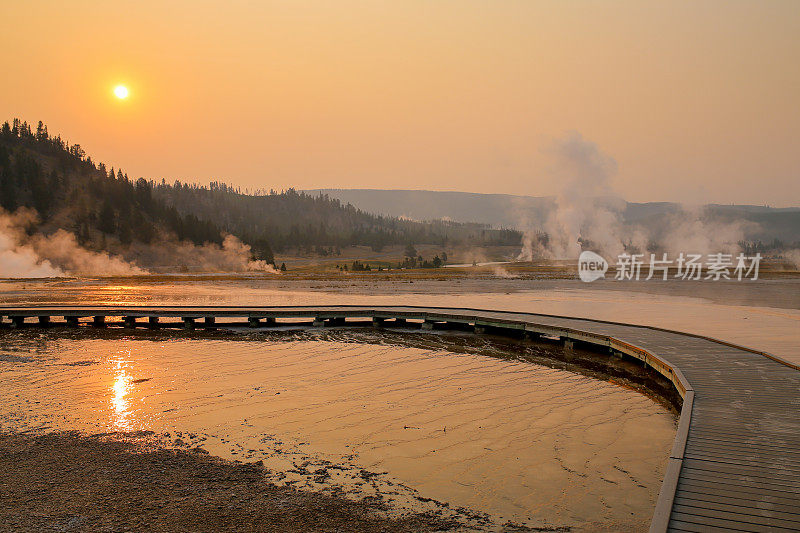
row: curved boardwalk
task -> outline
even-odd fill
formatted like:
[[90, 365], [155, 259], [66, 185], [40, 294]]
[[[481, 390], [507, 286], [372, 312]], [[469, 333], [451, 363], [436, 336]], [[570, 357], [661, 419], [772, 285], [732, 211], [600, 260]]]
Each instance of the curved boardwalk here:
[[9, 317], [11, 325], [22, 326], [26, 320], [48, 325], [52, 318], [64, 318], [68, 325], [78, 326], [78, 318], [90, 318], [93, 325], [103, 325], [109, 317], [120, 317], [128, 327], [139, 325], [159, 326], [214, 327], [215, 320], [246, 319], [251, 327], [270, 327], [278, 319], [313, 318], [315, 326], [346, 324], [345, 319], [370, 318], [375, 325], [417, 326], [409, 320], [420, 322], [423, 329], [446, 328], [448, 324], [473, 325], [476, 332], [488, 331], [503, 334], [558, 337], [569, 346], [574, 342], [604, 346], [609, 352], [637, 358], [672, 381], [683, 400], [679, 426], [651, 526], [651, 532], [672, 531], [800, 531], [800, 369], [773, 356], [708, 338], [655, 328], [548, 315], [468, 309], [368, 306], [284, 307], [129, 307], [0, 307], [0, 317]]

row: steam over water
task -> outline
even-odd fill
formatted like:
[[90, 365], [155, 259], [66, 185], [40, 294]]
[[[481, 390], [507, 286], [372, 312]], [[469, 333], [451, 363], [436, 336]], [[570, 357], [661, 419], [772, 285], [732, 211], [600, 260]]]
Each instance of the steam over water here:
[[169, 444], [205, 450], [221, 457], [248, 461], [263, 460], [277, 482], [319, 490], [342, 489], [355, 498], [380, 494], [397, 509], [435, 507], [428, 499], [489, 514], [498, 524], [509, 520], [530, 525], [614, 530], [643, 529], [650, 520], [675, 430], [675, 416], [655, 401], [629, 389], [578, 374], [512, 359], [485, 356], [490, 346], [453, 353], [438, 336], [411, 335], [427, 339], [426, 347], [396, 344], [377, 334], [357, 331], [216, 334], [140, 331], [133, 334], [57, 333], [32, 330], [6, 331], [0, 339], [0, 373], [4, 397], [0, 410], [3, 430], [46, 431], [69, 429], [91, 432], [148, 430], [169, 434]]
[[401, 278], [395, 281], [341, 278], [331, 279], [285, 280], [275, 276], [249, 275], [245, 276], [172, 276], [119, 279], [0, 280], [0, 302], [11, 306], [38, 305], [227, 305], [250, 306], [275, 305], [404, 305], [462, 307], [553, 314], [654, 326], [709, 336], [770, 352], [795, 363], [800, 363], [800, 279], [792, 278], [746, 282], [665, 281], [621, 282], [602, 280], [587, 284], [578, 280], [480, 279], [433, 280], [410, 282]]

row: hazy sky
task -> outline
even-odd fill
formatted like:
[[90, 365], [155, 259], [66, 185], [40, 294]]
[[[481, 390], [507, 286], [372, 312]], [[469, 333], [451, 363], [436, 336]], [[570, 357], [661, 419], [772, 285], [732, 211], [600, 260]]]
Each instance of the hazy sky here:
[[[413, 188], [544, 195], [559, 191], [546, 148], [574, 130], [617, 161], [614, 188], [627, 199], [800, 205], [800, 1], [540, 1], [466, 0], [328, 1], [50, 1], [0, 2], [0, 72], [0, 110], [6, 119], [44, 120], [53, 132], [82, 145], [94, 159], [121, 167], [133, 177], [206, 182], [216, 178], [249, 188]], [[112, 88], [123, 83], [131, 90], [127, 101], [114, 98]]]

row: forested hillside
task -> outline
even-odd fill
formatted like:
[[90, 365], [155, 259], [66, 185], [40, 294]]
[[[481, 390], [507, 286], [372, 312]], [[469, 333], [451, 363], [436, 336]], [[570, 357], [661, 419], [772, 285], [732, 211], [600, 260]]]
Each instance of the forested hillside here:
[[213, 222], [199, 219], [191, 214], [180, 215], [178, 210], [153, 197], [152, 184], [144, 179], [132, 180], [120, 170], [108, 169], [103, 163], [95, 164], [77, 144], [70, 145], [59, 136], [51, 137], [42, 122], [33, 132], [27, 123], [14, 120], [13, 125], [6, 122], [0, 128], [0, 207], [11, 213], [22, 207], [35, 209], [39, 217], [38, 229], [45, 231], [61, 228], [75, 233], [80, 243], [85, 245], [96, 244], [101, 240], [116, 239], [122, 244], [138, 241], [148, 243], [157, 238], [161, 232], [170, 232], [182, 240], [188, 240], [198, 244], [209, 242], [222, 243], [221, 231]]
[[278, 193], [274, 191], [263, 195], [251, 195], [243, 194], [223, 183], [212, 182], [209, 186], [188, 185], [177, 182], [171, 185], [162, 182], [154, 187], [153, 195], [168, 205], [176, 207], [179, 213], [192, 214], [204, 220], [215, 220], [222, 230], [239, 236], [246, 242], [256, 246], [265, 239], [277, 251], [292, 247], [316, 248], [334, 246], [365, 245], [377, 250], [391, 244], [441, 244], [476, 245], [501, 244], [519, 245], [522, 233], [516, 231], [494, 230], [483, 225], [436, 220], [421, 222], [370, 214], [323, 194], [312, 195], [291, 189]]
[[21, 207], [35, 209], [39, 219], [26, 231], [47, 233], [62, 229], [74, 233], [79, 243], [87, 248], [123, 250], [133, 243], [148, 243], [167, 238], [201, 244], [222, 242], [226, 234], [234, 235], [250, 246], [254, 258], [272, 261], [274, 251], [293, 247], [326, 248], [353, 245], [367, 245], [377, 249], [390, 244], [519, 244], [522, 235], [517, 231], [492, 230], [482, 225], [445, 222], [419, 222], [372, 215], [324, 195], [311, 196], [294, 190], [258, 195], [244, 194], [223, 183], [213, 182], [208, 186], [132, 179], [121, 170], [94, 162], [78, 144], [69, 144], [59, 136], [51, 136], [42, 121], [34, 128], [16, 119], [0, 127], [0, 207], [11, 214]]

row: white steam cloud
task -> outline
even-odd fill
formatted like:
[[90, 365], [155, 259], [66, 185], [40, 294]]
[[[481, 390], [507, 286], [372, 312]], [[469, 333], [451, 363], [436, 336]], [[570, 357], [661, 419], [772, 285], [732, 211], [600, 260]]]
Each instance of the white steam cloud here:
[[27, 209], [21, 209], [12, 214], [0, 210], [0, 278], [24, 278], [55, 277], [72, 274], [121, 275], [139, 275], [147, 272], [117, 256], [91, 251], [80, 246], [73, 234], [60, 229], [51, 235], [35, 234], [29, 237], [25, 230], [36, 222], [36, 213]]
[[746, 224], [742, 222], [720, 223], [707, 220], [700, 209], [683, 208], [665, 217], [665, 223], [654, 229], [625, 223], [624, 213], [627, 203], [613, 189], [611, 181], [617, 170], [616, 161], [601, 151], [596, 144], [583, 138], [578, 132], [570, 132], [563, 138], [555, 141], [547, 153], [552, 159], [551, 176], [561, 184], [561, 189], [555, 199], [555, 205], [541, 226], [528, 228], [524, 235], [522, 249], [516, 260], [529, 261], [537, 259], [576, 259], [584, 247], [613, 258], [625, 251], [629, 253], [643, 253], [647, 251], [658, 251], [676, 254], [681, 252], [706, 254], [719, 252], [732, 253], [739, 251], [738, 242], [744, 240]]
[[79, 244], [74, 234], [60, 229], [49, 235], [38, 233], [29, 236], [26, 229], [35, 226], [38, 217], [34, 211], [22, 208], [12, 214], [0, 209], [0, 278], [28, 278], [59, 277], [71, 275], [127, 276], [149, 274], [148, 270], [138, 265], [158, 265], [168, 269], [184, 267], [207, 272], [246, 272], [251, 271], [279, 273], [273, 266], [262, 260], [251, 260], [251, 248], [232, 235], [226, 235], [221, 246], [210, 243], [201, 246], [169, 239], [152, 244], [135, 243], [123, 250], [126, 257], [86, 249]]
[[174, 239], [167, 239], [157, 243], [149, 244], [135, 243], [131, 245], [131, 253], [143, 264], [172, 268], [177, 267], [206, 272], [264, 272], [276, 274], [281, 273], [270, 264], [262, 260], [251, 260], [251, 246], [241, 242], [237, 237], [229, 234], [225, 237], [221, 246], [211, 243], [197, 246], [189, 242], [180, 242]]

